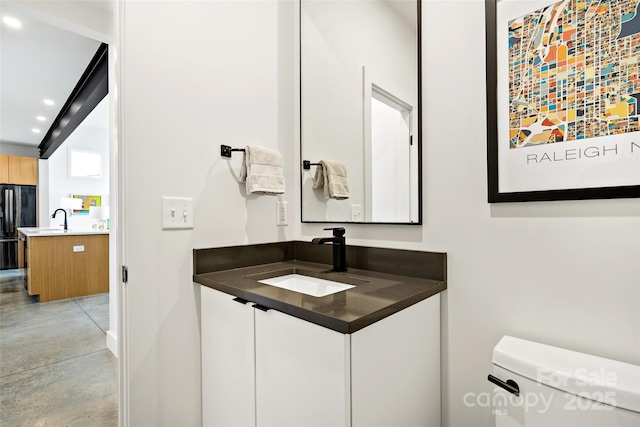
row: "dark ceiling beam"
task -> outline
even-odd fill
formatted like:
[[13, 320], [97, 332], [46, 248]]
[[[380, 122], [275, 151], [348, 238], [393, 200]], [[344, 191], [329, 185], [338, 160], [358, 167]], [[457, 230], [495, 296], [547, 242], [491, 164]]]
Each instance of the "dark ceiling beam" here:
[[48, 159], [108, 93], [108, 45], [102, 43], [78, 82], [45, 136], [39, 146], [41, 159]]

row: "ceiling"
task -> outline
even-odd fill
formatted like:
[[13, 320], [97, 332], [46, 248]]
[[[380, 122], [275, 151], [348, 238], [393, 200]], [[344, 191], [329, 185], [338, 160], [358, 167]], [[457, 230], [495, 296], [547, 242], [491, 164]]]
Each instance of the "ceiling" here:
[[[10, 143], [35, 147], [39, 145], [100, 45], [100, 42], [66, 30], [35, 18], [29, 9], [15, 2], [2, 0], [0, 4], [0, 15], [13, 17], [21, 21], [22, 28], [13, 28], [0, 21], [0, 144]], [[55, 105], [49, 106], [44, 104], [44, 99], [51, 99]], [[104, 120], [103, 126], [108, 126], [108, 120]], [[44, 117], [44, 121], [38, 120], [38, 116]], [[32, 129], [39, 129], [40, 133], [35, 133]], [[93, 126], [100, 126], [100, 120]]]

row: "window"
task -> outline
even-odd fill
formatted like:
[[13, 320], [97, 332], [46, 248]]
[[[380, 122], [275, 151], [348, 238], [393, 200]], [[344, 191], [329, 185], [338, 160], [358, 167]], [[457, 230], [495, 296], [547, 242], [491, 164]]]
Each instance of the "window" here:
[[71, 149], [69, 152], [69, 178], [82, 178], [95, 179], [102, 178], [102, 158], [101, 154], [94, 152], [82, 151]]

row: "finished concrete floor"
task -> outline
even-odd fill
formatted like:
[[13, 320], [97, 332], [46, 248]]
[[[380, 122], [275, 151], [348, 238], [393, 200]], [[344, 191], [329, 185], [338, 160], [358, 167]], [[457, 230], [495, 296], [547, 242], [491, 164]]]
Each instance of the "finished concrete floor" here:
[[28, 295], [19, 274], [19, 270], [0, 271], [0, 427], [35, 426], [94, 427], [118, 426], [117, 360], [106, 347], [106, 333], [108, 329], [108, 293], [70, 299], [40, 303]]

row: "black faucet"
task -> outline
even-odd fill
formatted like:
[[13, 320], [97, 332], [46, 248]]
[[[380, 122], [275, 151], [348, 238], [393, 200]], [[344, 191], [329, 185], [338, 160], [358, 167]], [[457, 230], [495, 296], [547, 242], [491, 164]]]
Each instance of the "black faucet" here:
[[62, 211], [64, 214], [64, 231], [66, 232], [68, 231], [67, 216], [66, 210], [61, 208], [59, 208], [55, 210], [51, 217], [51, 218], [55, 218], [57, 213], [57, 212]]
[[312, 244], [317, 244], [332, 243], [333, 247], [333, 272], [347, 272], [346, 255], [345, 229], [342, 227], [337, 227], [335, 228], [326, 228], [323, 230], [333, 230], [333, 237], [321, 237], [312, 239]]

